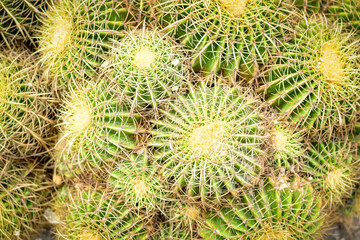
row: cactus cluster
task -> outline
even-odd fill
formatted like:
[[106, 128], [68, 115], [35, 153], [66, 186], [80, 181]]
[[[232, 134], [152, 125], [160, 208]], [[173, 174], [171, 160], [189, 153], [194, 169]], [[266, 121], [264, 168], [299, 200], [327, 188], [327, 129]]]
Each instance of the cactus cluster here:
[[323, 238], [334, 212], [343, 211], [347, 216], [359, 210], [360, 88], [359, 5], [356, 0], [46, 0], [0, 0], [0, 40], [3, 44], [0, 49], [0, 239], [33, 239], [31, 233], [47, 220], [57, 239], [77, 240], [148, 239], [158, 240], [171, 239], [183, 240], [192, 239], [216, 240], [235, 239], [253, 240], [308, 239]]

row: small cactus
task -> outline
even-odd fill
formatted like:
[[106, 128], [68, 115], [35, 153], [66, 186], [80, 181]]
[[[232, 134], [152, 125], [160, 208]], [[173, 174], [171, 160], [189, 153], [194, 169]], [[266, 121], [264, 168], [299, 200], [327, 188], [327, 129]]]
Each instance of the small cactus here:
[[166, 197], [166, 186], [158, 172], [157, 168], [151, 164], [148, 154], [145, 149], [144, 153], [136, 154], [132, 154], [128, 160], [118, 164], [110, 174], [110, 178], [109, 180], [110, 184], [114, 186], [114, 192], [117, 193], [122, 194], [125, 200], [125, 203], [132, 207], [142, 208], [148, 211], [157, 208], [162, 208]]
[[96, 74], [106, 58], [110, 44], [110, 38], [123, 38], [124, 30], [131, 26], [133, 19], [132, 14], [127, 11], [124, 1], [114, 1], [108, 0], [104, 1], [84, 0], [62, 0], [51, 6], [41, 21], [42, 25], [38, 32], [39, 50], [42, 55], [41, 61], [49, 72], [51, 76], [55, 77], [58, 85], [62, 86], [67, 84], [74, 79], [79, 80], [79, 77], [87, 76], [92, 76]]
[[258, 91], [263, 93], [266, 101], [280, 111], [281, 118], [289, 121], [299, 129], [306, 128], [313, 134], [323, 130], [329, 134], [336, 129], [343, 130], [347, 123], [355, 122], [355, 113], [358, 108], [360, 79], [358, 70], [359, 58], [357, 51], [359, 41], [353, 40], [352, 35], [342, 34], [339, 28], [326, 23], [325, 19], [320, 16], [316, 16], [304, 22], [300, 23], [290, 40], [284, 43], [280, 54], [274, 57], [274, 63], [269, 65], [263, 79], [264, 83]]
[[7, 50], [2, 49], [0, 56], [0, 156], [15, 157], [25, 158], [31, 155], [40, 154], [49, 145], [44, 139], [49, 137], [51, 121], [50, 117], [51, 111], [50, 94], [48, 94], [40, 76], [39, 69], [31, 64], [36, 60], [25, 48], [20, 48], [19, 51]]
[[238, 72], [247, 79], [252, 77], [257, 73], [259, 66], [267, 61], [270, 53], [274, 50], [276, 38], [282, 36], [283, 27], [288, 14], [278, 1], [274, 0], [261, 0], [257, 1], [241, 0], [159, 0], [157, 6], [155, 6], [159, 20], [165, 31], [170, 32], [179, 42], [187, 47], [191, 52], [191, 64], [195, 71], [201, 70], [207, 75], [221, 73], [225, 76], [235, 77]]
[[45, 171], [39, 168], [34, 164], [22, 164], [18, 163], [14, 164], [13, 161], [7, 160], [0, 160], [0, 194], [0, 239], [28, 239], [30, 233], [37, 223], [41, 222], [42, 211], [46, 205], [48, 195], [50, 188], [50, 181], [46, 178]]
[[257, 180], [262, 169], [265, 152], [262, 148], [264, 142], [265, 120], [256, 99], [242, 91], [223, 87], [210, 88], [201, 86], [199, 90], [191, 89], [188, 96], [181, 96], [175, 101], [170, 103], [168, 108], [160, 111], [164, 118], [154, 122], [154, 129], [150, 131], [153, 137], [148, 144], [154, 148], [154, 156], [157, 162], [162, 165], [163, 171], [167, 181], [174, 180], [174, 189], [181, 190], [192, 196], [200, 196], [203, 200], [214, 197], [218, 198], [226, 192], [231, 192], [237, 196], [240, 186], [252, 186]]
[[312, 185], [320, 191], [323, 196], [328, 202], [330, 207], [333, 207], [337, 205], [342, 204], [344, 199], [350, 197], [356, 186], [359, 180], [357, 176], [359, 166], [357, 166], [357, 160], [354, 154], [354, 150], [352, 144], [349, 142], [335, 141], [320, 141], [322, 142], [311, 143], [304, 155], [304, 166], [301, 168], [310, 176]]
[[71, 90], [65, 100], [63, 109], [60, 118], [60, 136], [55, 151], [57, 170], [66, 177], [72, 177], [88, 170], [94, 173], [99, 172], [105, 166], [112, 166], [116, 160], [127, 159], [131, 150], [135, 149], [140, 142], [140, 133], [141, 119], [140, 115], [131, 113], [130, 110], [130, 104], [127, 100], [125, 95], [119, 90], [118, 85], [109, 83], [105, 80], [99, 79], [98, 83], [88, 82], [84, 88], [80, 86]]
[[113, 54], [114, 55], [113, 64], [113, 69], [114, 80], [118, 82], [124, 89], [127, 94], [134, 99], [133, 104], [137, 107], [145, 107], [151, 104], [154, 108], [166, 98], [170, 97], [174, 89], [180, 89], [185, 78], [186, 67], [184, 65], [184, 57], [181, 53], [181, 49], [165, 36], [161, 36], [156, 32], [150, 32], [145, 30], [139, 31], [128, 34], [121, 42], [115, 43]]
[[293, 178], [289, 180], [284, 178], [271, 179], [256, 190], [244, 191], [239, 199], [229, 199], [226, 205], [217, 210], [209, 210], [206, 215], [204, 225], [199, 232], [202, 237], [209, 240], [216, 239], [259, 239], [263, 240], [286, 239], [312, 239], [323, 224], [324, 218], [324, 213], [322, 210], [322, 199], [316, 196], [310, 184], [305, 181], [298, 178]]

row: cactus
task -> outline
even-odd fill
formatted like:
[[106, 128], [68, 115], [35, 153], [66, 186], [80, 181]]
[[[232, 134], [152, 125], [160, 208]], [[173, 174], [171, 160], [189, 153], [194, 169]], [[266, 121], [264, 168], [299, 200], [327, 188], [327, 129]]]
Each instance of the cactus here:
[[49, 115], [51, 114], [50, 94], [47, 93], [37, 68], [31, 64], [37, 60], [25, 49], [21, 47], [18, 51], [3, 49], [0, 54], [0, 156], [7, 157], [25, 158], [32, 155], [41, 153], [48, 144], [44, 139], [50, 137], [50, 126], [52, 122]]
[[183, 201], [175, 200], [171, 202], [169, 200], [166, 210], [167, 217], [165, 222], [158, 223], [157, 232], [151, 238], [155, 240], [170, 239], [178, 240], [193, 239], [198, 239], [197, 228], [198, 222], [202, 220], [203, 210], [195, 203], [188, 203]]
[[202, 85], [199, 90], [191, 89], [189, 95], [179, 97], [176, 101], [169, 103], [169, 107], [161, 111], [163, 119], [155, 121], [149, 146], [153, 147], [155, 160], [162, 166], [164, 175], [168, 181], [174, 180], [174, 188], [179, 191], [184, 190], [188, 195], [200, 197], [202, 200], [215, 198], [219, 199], [223, 193], [230, 192], [237, 196], [240, 186], [252, 186], [257, 179], [262, 168], [265, 152], [262, 148], [265, 136], [265, 114], [261, 114], [260, 107], [256, 99], [243, 91], [224, 87], [207, 88]]
[[0, 38], [6, 41], [6, 37], [11, 40], [18, 39], [23, 39], [32, 41], [32, 34], [34, 26], [37, 24], [39, 16], [44, 8], [47, 1], [39, 0], [1, 0], [0, 5]]
[[113, 73], [115, 80], [119, 82], [123, 87], [126, 93], [134, 99], [133, 105], [143, 107], [150, 105], [155, 107], [167, 97], [168, 99], [174, 89], [178, 89], [182, 86], [182, 82], [185, 78], [184, 56], [182, 56], [180, 49], [165, 36], [161, 36], [156, 32], [151, 32], [144, 30], [128, 34], [122, 41], [117, 43], [113, 52], [114, 69]]
[[87, 171], [88, 170], [94, 173], [99, 173], [105, 166], [110, 167], [117, 160], [127, 159], [130, 151], [136, 148], [140, 142], [141, 122], [140, 115], [130, 112], [130, 104], [127, 100], [125, 95], [119, 90], [118, 85], [110, 83], [105, 79], [98, 79], [98, 83], [88, 82], [85, 87], [79, 86], [71, 90], [65, 100], [63, 109], [60, 118], [60, 135], [59, 140], [55, 149], [55, 159], [58, 171], [65, 177], [72, 177]]
[[355, 30], [359, 32], [360, 28], [360, 3], [356, 0], [327, 0], [327, 5], [326, 14], [331, 20], [335, 21], [339, 21], [343, 23], [346, 28], [350, 31], [351, 31]]
[[80, 185], [78, 184], [76, 188], [72, 186], [68, 186], [61, 188], [58, 192], [58, 197], [54, 206], [53, 205], [54, 212], [60, 220], [60, 223], [56, 225], [56, 234], [59, 239], [83, 240], [88, 239], [96, 240], [115, 239], [124, 239], [145, 240], [149, 234], [151, 223], [150, 216], [138, 211], [126, 207], [120, 197], [98, 186]]
[[159, 0], [158, 6], [155, 6], [160, 24], [164, 27], [164, 31], [170, 32], [177, 40], [191, 50], [191, 64], [195, 71], [202, 71], [207, 75], [218, 73], [222, 72], [224, 76], [234, 77], [238, 72], [247, 79], [252, 77], [258, 72], [258, 65], [268, 61], [269, 55], [274, 49], [276, 38], [281, 36], [285, 27], [283, 27], [288, 14], [284, 14], [286, 10], [282, 7], [279, 1], [271, 0], [250, 1], [246, 0], [178, 0], [174, 1], [166, 0]]
[[313, 135], [323, 129], [325, 133], [332, 133], [335, 129], [344, 130], [346, 124], [355, 121], [355, 113], [358, 108], [360, 79], [358, 69], [359, 62], [357, 41], [352, 41], [352, 35], [342, 34], [339, 28], [326, 23], [324, 17], [316, 16], [299, 24], [290, 40], [284, 43], [280, 54], [274, 57], [274, 63], [270, 64], [268, 69], [264, 74], [264, 84], [257, 90], [263, 93], [266, 101], [280, 111], [281, 119], [286, 119], [298, 128], [307, 128]]
[[150, 163], [149, 157], [145, 150], [142, 149], [143, 153], [130, 155], [130, 159], [117, 165], [113, 171], [111, 172], [109, 181], [114, 187], [114, 192], [122, 194], [127, 204], [132, 207], [142, 208], [148, 211], [157, 208], [162, 208], [164, 201], [166, 199], [166, 186], [158, 173], [157, 168]]
[[244, 191], [239, 199], [229, 199], [227, 204], [216, 210], [209, 210], [206, 215], [204, 224], [199, 232], [202, 237], [209, 240], [214, 239], [300, 239], [312, 239], [323, 224], [324, 218], [324, 212], [322, 209], [322, 199], [316, 196], [310, 184], [299, 178], [293, 178], [289, 180], [280, 177], [279, 179], [271, 179], [262, 185], [256, 190]]
[[39, 168], [34, 164], [26, 164], [14, 163], [8, 159], [6, 160], [0, 160], [0, 204], [1, 208], [0, 215], [0, 239], [28, 239], [29, 235], [36, 223], [41, 222], [42, 211], [45, 206], [47, 195], [49, 192], [50, 186], [50, 182], [45, 176], [45, 171]]
[[339, 204], [343, 204], [343, 199], [350, 197], [358, 182], [357, 172], [358, 174], [358, 164], [355, 156], [354, 155], [354, 148], [352, 144], [348, 142], [336, 141], [323, 141], [310, 144], [304, 157], [304, 165], [302, 168], [309, 176], [314, 187], [320, 190], [321, 193], [328, 202], [330, 207], [333, 207]]
[[303, 146], [303, 137], [301, 132], [297, 131], [289, 126], [286, 122], [276, 122], [273, 127], [269, 129], [270, 139], [271, 154], [268, 159], [271, 164], [276, 165], [277, 169], [282, 169], [282, 168], [286, 169], [295, 168], [295, 166], [299, 164], [299, 157], [304, 153]]
[[123, 1], [114, 1], [108, 0], [104, 1], [84, 0], [63, 0], [50, 7], [42, 21], [42, 27], [38, 30], [39, 51], [42, 55], [41, 61], [49, 72], [50, 75], [56, 78], [58, 85], [62, 86], [67, 84], [75, 79], [78, 80], [83, 76], [88, 77], [96, 74], [106, 58], [110, 44], [110, 38], [122, 38], [124, 34], [124, 30], [131, 26], [133, 19], [132, 14], [127, 11]]

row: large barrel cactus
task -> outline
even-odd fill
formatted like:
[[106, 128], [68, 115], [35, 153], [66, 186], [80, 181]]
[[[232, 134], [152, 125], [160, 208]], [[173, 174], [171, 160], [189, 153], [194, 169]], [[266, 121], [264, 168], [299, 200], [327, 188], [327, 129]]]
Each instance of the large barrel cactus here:
[[360, 81], [358, 68], [359, 60], [358, 54], [359, 44], [358, 40], [353, 40], [352, 35], [342, 34], [338, 28], [327, 23], [323, 17], [317, 16], [299, 24], [290, 40], [282, 44], [281, 51], [274, 57], [274, 61], [265, 73], [264, 83], [258, 91], [263, 93], [267, 102], [279, 110], [282, 118], [287, 120], [299, 128], [307, 128], [313, 134], [321, 130], [330, 133], [337, 129], [346, 129], [346, 124], [355, 121], [355, 115], [359, 107], [359, 91]]
[[221, 72], [226, 76], [234, 76], [239, 73], [246, 78], [250, 78], [257, 73], [259, 65], [267, 61], [271, 52], [274, 50], [276, 39], [282, 35], [286, 28], [284, 24], [288, 15], [282, 6], [281, 1], [273, 0], [261, 0], [257, 1], [239, 0], [178, 0], [174, 1], [166, 0], [158, 0], [157, 6], [155, 6], [160, 24], [164, 27], [164, 31], [170, 32], [174, 37], [191, 51], [191, 63], [193, 68], [197, 71], [202, 70], [206, 75], [219, 73]]
[[45, 139], [49, 136], [50, 126], [52, 122], [50, 118], [51, 108], [50, 94], [48, 94], [41, 78], [38, 68], [32, 64], [37, 59], [32, 57], [28, 51], [21, 47], [16, 51], [2, 49], [0, 56], [0, 156], [17, 157], [24, 158], [36, 154], [40, 154], [49, 144]]
[[214, 210], [209, 210], [205, 218], [205, 224], [200, 230], [200, 235], [208, 240], [235, 239], [242, 239], [246, 240], [259, 239], [263, 240], [272, 239], [312, 239], [323, 224], [325, 215], [322, 209], [322, 199], [316, 196], [313, 189], [310, 184], [305, 181], [298, 178], [294, 178], [289, 180], [285, 178], [271, 179], [259, 187], [259, 189], [251, 191], [245, 191], [241, 194], [240, 199], [229, 199], [226, 205]]
[[200, 196], [203, 200], [214, 197], [219, 198], [226, 192], [230, 192], [237, 196], [240, 186], [252, 186], [258, 179], [263, 167], [265, 153], [263, 149], [266, 116], [260, 110], [260, 106], [256, 99], [243, 91], [232, 88], [220, 87], [200, 87], [200, 89], [191, 89], [188, 96], [181, 96], [162, 111], [163, 118], [154, 122], [154, 129], [150, 131], [153, 137], [148, 144], [154, 148], [156, 161], [162, 165], [163, 173], [168, 181], [174, 180], [174, 189], [181, 190], [192, 196]]
[[66, 177], [70, 177], [88, 171], [95, 173], [100, 171], [105, 166], [112, 166], [116, 160], [120, 161], [128, 158], [131, 150], [135, 149], [141, 140], [140, 131], [141, 120], [140, 115], [130, 112], [131, 105], [116, 84], [111, 84], [104, 80], [98, 79], [98, 83], [88, 82], [85, 86], [72, 89], [67, 95], [60, 118], [60, 133], [58, 142], [55, 148], [55, 155], [57, 170]]
[[104, 59], [107, 55], [111, 38], [122, 38], [124, 34], [124, 30], [131, 26], [133, 19], [132, 14], [127, 11], [124, 1], [113, 1], [109, 0], [105, 1], [89, 0], [62, 0], [51, 6], [42, 21], [42, 26], [39, 31], [39, 51], [42, 55], [41, 61], [46, 69], [49, 70], [51, 76], [55, 77], [60, 85], [66, 84], [71, 80], [70, 77], [92, 76], [96, 74], [98, 69], [103, 64]]

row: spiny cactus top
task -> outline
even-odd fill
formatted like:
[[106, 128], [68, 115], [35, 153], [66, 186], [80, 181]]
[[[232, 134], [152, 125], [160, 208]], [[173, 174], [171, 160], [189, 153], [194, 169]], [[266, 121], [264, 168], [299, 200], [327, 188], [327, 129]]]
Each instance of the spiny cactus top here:
[[60, 85], [69, 81], [68, 76], [91, 76], [95, 74], [98, 67], [100, 67], [107, 52], [107, 44], [110, 38], [122, 38], [124, 29], [128, 28], [132, 20], [132, 16], [127, 10], [123, 1], [115, 1], [107, 0], [103, 1], [91, 0], [61, 0], [55, 5], [51, 6], [42, 21], [42, 26], [39, 32], [39, 51], [42, 55], [42, 61], [53, 76], [57, 77]]
[[131, 96], [134, 100], [133, 104], [137, 107], [145, 107], [149, 105], [156, 107], [163, 100], [171, 95], [172, 91], [180, 88], [185, 78], [186, 68], [184, 65], [184, 58], [178, 46], [170, 41], [166, 36], [161, 36], [156, 31], [150, 32], [145, 30], [131, 33], [120, 42], [115, 44], [113, 53], [114, 55], [113, 63], [115, 80], [119, 82], [123, 87], [126, 93]]
[[258, 65], [267, 61], [270, 53], [272, 51], [276, 41], [276, 37], [280, 36], [283, 30], [283, 23], [286, 18], [281, 6], [280, 1], [274, 0], [188, 0], [158, 0], [158, 4], [156, 7], [157, 14], [161, 24], [164, 26], [164, 30], [173, 33], [176, 39], [187, 47], [192, 51], [192, 66], [196, 71], [200, 70], [204, 71], [206, 75], [221, 72], [226, 76], [233, 76], [239, 72], [246, 77], [253, 76], [258, 69]]
[[99, 189], [85, 185], [78, 184], [76, 188], [69, 186], [64, 187], [58, 191], [58, 197], [53, 208], [55, 213], [59, 218], [61, 223], [56, 225], [57, 239], [88, 240], [126, 239], [143, 240], [147, 239], [151, 227], [150, 214], [149, 216], [139, 211], [134, 211], [126, 206], [120, 196], [112, 193], [100, 188]]
[[85, 87], [80, 87], [72, 89], [65, 101], [64, 108], [61, 114], [61, 121], [60, 125], [61, 129], [59, 140], [55, 149], [57, 168], [62, 174], [69, 177], [89, 169], [95, 172], [108, 164], [110, 166], [117, 160], [128, 159], [128, 150], [134, 149], [139, 142], [140, 136], [139, 132], [140, 128], [140, 116], [130, 112], [130, 104], [127, 100], [125, 94], [123, 94], [116, 84], [107, 83], [105, 79], [98, 79], [98, 83], [88, 82]]
[[360, 75], [358, 70], [359, 58], [359, 41], [353, 40], [353, 35], [342, 34], [339, 28], [326, 23], [324, 18], [316, 16], [299, 25], [296, 29], [291, 40], [284, 42], [278, 55], [273, 57], [275, 62], [269, 66], [264, 78], [264, 85], [258, 90], [264, 93], [267, 102], [279, 110], [282, 118], [287, 120], [300, 128], [308, 128], [314, 133], [322, 129], [328, 132], [332, 131], [336, 128], [344, 128], [347, 122], [355, 121], [355, 113], [359, 108], [359, 99]]
[[47, 195], [49, 193], [50, 185], [50, 181], [46, 178], [45, 171], [37, 168], [35, 165], [29, 165], [13, 164], [13, 161], [5, 160], [0, 160], [0, 239], [26, 239], [28, 232], [37, 223], [39, 223], [45, 206]]
[[26, 157], [33, 154], [39, 154], [48, 143], [44, 140], [49, 134], [49, 125], [52, 121], [48, 119], [50, 111], [49, 95], [43, 85], [38, 69], [32, 64], [37, 60], [30, 56], [27, 50], [21, 49], [17, 52], [2, 49], [0, 53], [0, 156], [17, 157]]
[[31, 36], [34, 27], [38, 21], [38, 16], [41, 12], [45, 6], [44, 6], [47, 1], [41, 0], [0, 0], [0, 38], [7, 37], [11, 39], [24, 39], [32, 41]]
[[162, 208], [166, 199], [168, 198], [166, 191], [167, 186], [160, 175], [159, 175], [157, 167], [151, 164], [149, 157], [145, 149], [141, 149], [142, 152], [138, 154], [133, 154], [125, 161], [121, 162], [115, 166], [115, 170], [111, 172], [109, 181], [113, 188], [114, 192], [122, 194], [125, 200], [125, 203], [134, 208], [142, 208], [146, 211], [152, 210], [156, 208]]
[[168, 107], [160, 111], [164, 116], [160, 121], [154, 121], [155, 126], [151, 133], [153, 137], [149, 144], [154, 148], [156, 160], [162, 165], [164, 174], [169, 181], [174, 180], [174, 188], [184, 190], [190, 195], [196, 195], [202, 198], [218, 197], [227, 192], [231, 192], [236, 195], [239, 185], [250, 186], [257, 180], [262, 167], [265, 154], [262, 148], [264, 142], [265, 120], [256, 99], [241, 91], [224, 87], [200, 87], [199, 91], [192, 88], [187, 96], [181, 96], [175, 101], [170, 103]]
[[331, 19], [334, 21], [339, 21], [343, 23], [345, 28], [346, 28], [351, 31], [352, 30], [360, 31], [360, 2], [357, 0], [328, 0], [324, 2], [327, 2], [328, 7], [326, 10], [326, 15]]
[[199, 231], [201, 236], [208, 240], [236, 239], [253, 240], [251, 239], [270, 240], [278, 240], [283, 239], [287, 240], [294, 239], [300, 240], [307, 239], [313, 239], [316, 233], [323, 224], [324, 218], [324, 214], [322, 210], [322, 200], [314, 194], [313, 189], [309, 183], [297, 178], [290, 180], [283, 178], [276, 178], [265, 183], [256, 190], [243, 191], [240, 199], [229, 199], [227, 204], [220, 208], [208, 211], [205, 218], [205, 224]]
[[304, 153], [304, 163], [302, 168], [308, 176], [309, 180], [316, 189], [320, 190], [323, 196], [329, 204], [330, 208], [340, 204], [342, 204], [344, 199], [351, 196], [353, 190], [358, 182], [357, 175], [359, 167], [358, 164], [358, 160], [355, 156], [354, 146], [350, 142], [336, 141], [320, 141], [322, 142], [313, 143], [309, 145], [305, 155]]
[[279, 122], [275, 121], [274, 127], [271, 127], [269, 131], [270, 137], [271, 155], [268, 159], [270, 163], [274, 164], [279, 171], [281, 167], [287, 169], [295, 168], [299, 161], [299, 156], [301, 156], [304, 150], [303, 149], [302, 140], [303, 142], [302, 133], [297, 131], [289, 126], [286, 122]]

